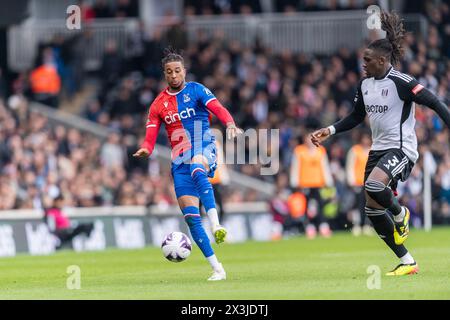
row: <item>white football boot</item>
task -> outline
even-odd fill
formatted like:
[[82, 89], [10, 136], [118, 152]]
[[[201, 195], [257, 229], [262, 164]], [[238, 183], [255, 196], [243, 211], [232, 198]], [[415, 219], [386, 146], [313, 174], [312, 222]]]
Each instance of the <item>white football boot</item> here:
[[214, 270], [212, 275], [206, 280], [210, 281], [215, 281], [226, 280], [226, 273], [222, 265], [223, 264], [219, 264], [219, 268]]

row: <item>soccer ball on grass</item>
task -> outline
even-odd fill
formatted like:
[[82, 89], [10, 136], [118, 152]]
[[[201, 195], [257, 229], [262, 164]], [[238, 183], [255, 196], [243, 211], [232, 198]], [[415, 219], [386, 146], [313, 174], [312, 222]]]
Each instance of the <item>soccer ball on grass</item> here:
[[192, 249], [192, 245], [190, 240], [187, 235], [181, 232], [173, 232], [167, 235], [166, 235], [162, 242], [161, 247], [164, 257], [170, 261], [175, 262], [181, 262], [187, 259], [190, 254]]

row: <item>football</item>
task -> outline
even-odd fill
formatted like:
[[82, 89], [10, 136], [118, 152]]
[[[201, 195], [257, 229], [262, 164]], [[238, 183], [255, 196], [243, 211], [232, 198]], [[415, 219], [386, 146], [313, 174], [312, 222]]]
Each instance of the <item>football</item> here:
[[161, 247], [164, 257], [170, 261], [175, 262], [180, 262], [186, 260], [189, 256], [192, 249], [192, 245], [190, 240], [188, 236], [181, 232], [173, 232], [167, 235], [166, 235], [162, 242]]

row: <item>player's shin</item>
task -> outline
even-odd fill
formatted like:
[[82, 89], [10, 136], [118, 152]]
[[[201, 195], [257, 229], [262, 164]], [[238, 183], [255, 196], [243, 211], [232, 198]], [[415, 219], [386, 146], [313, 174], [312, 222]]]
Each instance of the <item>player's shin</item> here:
[[391, 249], [395, 253], [398, 258], [405, 256], [408, 252], [406, 248], [402, 245], [396, 245], [393, 233], [394, 227], [394, 223], [390, 217], [386, 213], [385, 209], [379, 209], [367, 207], [366, 206], [365, 211], [367, 216], [372, 223], [373, 227], [379, 236]]
[[193, 239], [196, 243], [206, 258], [207, 258], [215, 254], [214, 253], [210, 241], [202, 225], [201, 220], [200, 212], [198, 207], [190, 206], [183, 209], [182, 210], [185, 220], [190, 230]]

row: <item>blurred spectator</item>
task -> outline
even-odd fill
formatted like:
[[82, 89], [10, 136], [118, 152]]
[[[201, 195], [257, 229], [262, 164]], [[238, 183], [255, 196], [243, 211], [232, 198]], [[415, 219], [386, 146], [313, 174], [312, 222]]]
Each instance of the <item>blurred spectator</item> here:
[[91, 5], [90, 1], [86, 0], [81, 0], [79, 5], [81, 10], [82, 21], [87, 22], [88, 22], [94, 19], [95, 17], [95, 12], [92, 6]]
[[102, 165], [107, 168], [124, 168], [125, 154], [121, 142], [120, 136], [118, 132], [111, 132], [108, 137], [107, 142], [102, 145], [100, 153], [100, 161]]
[[166, 38], [167, 44], [177, 50], [182, 50], [186, 49], [188, 43], [187, 32], [185, 28], [183, 23], [176, 23], [170, 27], [166, 34]]
[[93, 8], [94, 13], [96, 18], [109, 18], [113, 17], [113, 13], [111, 9], [107, 0], [96, 0], [94, 5]]
[[104, 54], [102, 60], [101, 70], [103, 85], [101, 96], [101, 102], [106, 95], [106, 93], [118, 83], [123, 73], [124, 65], [124, 61], [121, 52], [119, 52], [118, 46], [116, 40], [112, 39], [109, 39], [106, 44]]
[[115, 9], [115, 16], [123, 18], [136, 17], [138, 16], [138, 0], [117, 0], [117, 3]]
[[349, 213], [352, 224], [352, 232], [355, 236], [359, 236], [362, 233], [367, 234], [371, 234], [370, 220], [366, 219], [365, 208], [366, 198], [365, 200], [364, 179], [365, 167], [367, 162], [371, 144], [371, 140], [370, 133], [364, 131], [359, 138], [353, 140], [361, 142], [351, 147], [347, 154], [346, 161], [346, 179], [353, 192], [354, 200], [351, 210]]
[[59, 101], [58, 98], [61, 88], [61, 80], [57, 70], [56, 60], [52, 49], [48, 47], [44, 51], [42, 64], [32, 71], [30, 75], [30, 84], [35, 100], [57, 109]]
[[261, 13], [261, 5], [259, 0], [199, 0], [184, 0], [185, 15], [201, 15], [224, 14], [242, 14]]
[[272, 240], [279, 240], [283, 237], [283, 233], [289, 230], [287, 226], [289, 219], [289, 208], [287, 200], [288, 194], [285, 190], [277, 190], [274, 195], [269, 201], [269, 207], [272, 214], [273, 220]]
[[44, 218], [48, 226], [50, 231], [57, 237], [58, 241], [56, 248], [59, 249], [63, 248], [66, 244], [70, 243], [71, 240], [77, 236], [83, 234], [89, 237], [94, 227], [94, 223], [85, 223], [71, 222], [68, 216], [65, 215], [63, 211], [64, 203], [64, 197], [60, 195], [53, 199], [50, 207], [45, 209], [45, 216]]
[[308, 132], [305, 136], [304, 143], [297, 146], [294, 150], [291, 166], [290, 177], [290, 184], [292, 188], [299, 189], [308, 197], [308, 204], [307, 213], [309, 222], [306, 228], [306, 234], [308, 238], [315, 238], [318, 229], [323, 237], [328, 237], [332, 234], [329, 225], [324, 217], [324, 200], [321, 195], [321, 188], [332, 187], [334, 183], [331, 175], [328, 157], [326, 150], [323, 146], [318, 147], [314, 146], [308, 137]]

